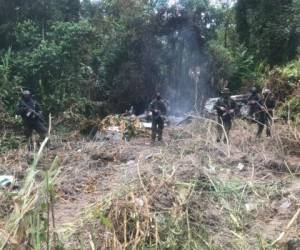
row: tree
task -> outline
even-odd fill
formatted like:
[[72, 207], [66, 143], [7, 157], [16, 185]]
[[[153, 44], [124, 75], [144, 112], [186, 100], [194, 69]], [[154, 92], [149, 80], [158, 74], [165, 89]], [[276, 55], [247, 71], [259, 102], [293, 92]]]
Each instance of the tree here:
[[92, 32], [93, 30], [89, 23], [83, 21], [78, 23], [62, 22], [58, 22], [51, 25], [48, 32], [46, 32], [46, 39], [42, 38], [39, 26], [32, 22], [27, 21], [18, 25], [17, 29], [16, 43], [19, 50], [14, 52], [12, 71], [14, 75], [22, 79], [22, 83], [23, 87], [28, 88], [43, 101], [46, 106], [48, 111], [57, 112], [63, 110], [66, 99], [76, 96], [84, 96], [85, 91], [83, 83], [84, 66], [90, 63], [91, 57], [89, 49], [89, 43], [93, 36]]
[[292, 59], [295, 54], [297, 44], [295, 41], [300, 36], [296, 34], [296, 30], [297, 22], [293, 0], [272, 0], [252, 1], [238, 0], [236, 7], [237, 31], [239, 35], [240, 42], [244, 44], [249, 50], [249, 51], [255, 55], [256, 61], [264, 60], [271, 65], [282, 64]]

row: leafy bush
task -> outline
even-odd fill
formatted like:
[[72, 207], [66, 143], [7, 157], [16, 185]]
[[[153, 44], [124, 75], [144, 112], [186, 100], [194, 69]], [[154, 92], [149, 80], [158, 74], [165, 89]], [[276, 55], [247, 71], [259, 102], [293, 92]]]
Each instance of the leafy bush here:
[[266, 87], [270, 88], [277, 99], [281, 102], [286, 102], [289, 97], [294, 94], [299, 86], [300, 80], [300, 58], [291, 62], [284, 66], [280, 67], [275, 67], [270, 70], [266, 70], [265, 75], [261, 79], [261, 83], [262, 87]]
[[298, 89], [294, 95], [286, 102], [280, 107], [279, 112], [280, 116], [287, 120], [288, 119], [289, 119], [296, 122], [298, 124], [300, 124], [300, 89]]
[[276, 67], [271, 70], [267, 70], [264, 76], [261, 80], [262, 87], [267, 87], [271, 89], [274, 95], [279, 102], [279, 115], [285, 119], [290, 119], [296, 121], [298, 124], [300, 121], [300, 75], [300, 57], [284, 66], [280, 67]]
[[17, 77], [13, 78], [11, 78], [12, 66], [12, 53], [10, 48], [3, 56], [1, 59], [0, 66], [0, 90], [1, 88], [0, 97], [0, 103], [6, 107], [7, 111], [14, 112], [14, 109], [17, 98], [17, 92], [19, 80]]
[[17, 25], [16, 30], [16, 49], [13, 53], [9, 50], [4, 56], [0, 68], [1, 77], [0, 82], [2, 91], [1, 98], [6, 107], [13, 111], [16, 104], [19, 91], [18, 84], [25, 88], [31, 90], [39, 101], [44, 104], [44, 110], [48, 112], [56, 113], [64, 111], [67, 99], [79, 97], [84, 98], [86, 83], [88, 80], [82, 66], [88, 64], [90, 59], [90, 54], [87, 48], [92, 34], [92, 26], [87, 22], [83, 21], [78, 23], [66, 22], [57, 22], [53, 24], [43, 37], [40, 26], [31, 21], [26, 21]]
[[222, 88], [222, 80], [228, 80], [228, 86], [231, 90], [235, 91], [250, 83], [254, 82], [257, 78], [254, 68], [253, 56], [249, 55], [246, 49], [242, 46], [238, 47], [233, 50], [226, 48], [217, 41], [212, 41], [209, 45], [210, 54], [211, 56], [210, 65], [212, 72], [212, 74], [217, 81], [218, 88]]

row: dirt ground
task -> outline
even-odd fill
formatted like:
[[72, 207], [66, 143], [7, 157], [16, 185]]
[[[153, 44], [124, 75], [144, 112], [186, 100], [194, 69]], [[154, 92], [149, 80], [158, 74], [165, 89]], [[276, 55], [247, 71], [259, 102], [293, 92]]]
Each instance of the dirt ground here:
[[[165, 129], [164, 143], [151, 144], [149, 138], [135, 138], [128, 142], [120, 141], [98, 141], [88, 140], [79, 136], [64, 138], [53, 136], [51, 144], [54, 148], [46, 149], [39, 168], [47, 169], [55, 157], [59, 156], [60, 172], [57, 184], [57, 194], [55, 206], [55, 213], [57, 232], [64, 231], [69, 227], [78, 227], [82, 222], [82, 216], [88, 208], [114, 194], [129, 189], [139, 181], [140, 176], [150, 171], [152, 175], [161, 175], [164, 164], [173, 167], [179, 173], [181, 181], [191, 178], [188, 174], [192, 171], [203, 171], [212, 178], [218, 179], [224, 189], [233, 190], [235, 186], [243, 187], [238, 189], [237, 200], [230, 204], [231, 208], [243, 207], [247, 218], [244, 222], [243, 236], [232, 235], [225, 230], [221, 229], [212, 236], [212, 240], [229, 249], [225, 244], [234, 237], [246, 237], [249, 244], [246, 249], [259, 249], [248, 247], [258, 234], [266, 241], [273, 242], [285, 231], [279, 245], [279, 249], [300, 249], [300, 215], [288, 226], [300, 206], [300, 156], [297, 142], [291, 146], [286, 144], [274, 134], [273, 138], [255, 139], [255, 126], [242, 121], [236, 121], [231, 134], [229, 144], [215, 143], [214, 124], [199, 121], [195, 123], [178, 127], [173, 126]], [[24, 148], [6, 153], [0, 157], [0, 174], [15, 175], [21, 184], [31, 159]], [[225, 208], [221, 207], [210, 207], [206, 213], [208, 226], [216, 221], [222, 221], [221, 211]], [[233, 220], [233, 224], [239, 227], [240, 222]]]

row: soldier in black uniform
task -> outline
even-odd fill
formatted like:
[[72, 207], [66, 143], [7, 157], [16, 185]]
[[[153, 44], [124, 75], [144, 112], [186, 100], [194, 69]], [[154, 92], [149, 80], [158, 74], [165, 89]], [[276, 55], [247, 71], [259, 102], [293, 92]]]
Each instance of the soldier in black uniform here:
[[260, 110], [260, 102], [261, 98], [260, 95], [259, 95], [256, 87], [252, 87], [250, 95], [247, 100], [247, 104], [249, 109], [248, 110], [248, 117], [252, 120], [254, 120], [255, 117], [254, 117], [256, 113]]
[[153, 142], [155, 141], [156, 137], [157, 135], [158, 137], [158, 141], [161, 141], [162, 139], [162, 134], [164, 126], [164, 116], [166, 115], [167, 109], [165, 103], [161, 100], [161, 96], [159, 92], [158, 94], [157, 92], [156, 97], [150, 104], [148, 110], [152, 112], [152, 135], [151, 137]]
[[32, 135], [34, 129], [39, 135], [41, 139], [44, 139], [47, 133], [47, 130], [43, 123], [44, 123], [42, 116], [42, 112], [40, 108], [40, 106], [37, 101], [33, 100], [32, 96], [30, 92], [31, 91], [23, 91], [22, 94], [22, 100], [20, 100], [17, 106], [17, 115], [20, 115], [22, 118], [24, 129], [24, 133], [26, 137], [27, 141], [28, 149], [32, 151]]
[[260, 103], [260, 109], [258, 113], [257, 114], [256, 118], [258, 126], [257, 137], [260, 138], [262, 134], [264, 127], [266, 127], [266, 133], [267, 137], [271, 137], [271, 128], [273, 116], [273, 111], [276, 105], [276, 102], [272, 95], [271, 91], [268, 89], [264, 89], [262, 95], [263, 93], [263, 97]]
[[[217, 112], [217, 122], [218, 120], [217, 129], [217, 143], [218, 141], [219, 143], [222, 138], [223, 134], [223, 125], [228, 139], [229, 133], [232, 126], [232, 120], [234, 116], [237, 106], [236, 102], [230, 97], [230, 92], [228, 88], [225, 88], [221, 93], [222, 95], [215, 105], [214, 108]], [[226, 143], [227, 142], [226, 135], [224, 138], [224, 143]]]

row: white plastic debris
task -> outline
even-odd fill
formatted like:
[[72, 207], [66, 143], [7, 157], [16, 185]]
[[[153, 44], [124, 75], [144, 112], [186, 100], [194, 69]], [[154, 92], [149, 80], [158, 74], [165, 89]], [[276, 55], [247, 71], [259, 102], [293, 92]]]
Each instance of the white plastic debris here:
[[108, 131], [117, 132], [121, 132], [119, 127], [117, 126], [110, 126], [105, 129]]
[[237, 167], [239, 171], [240, 169], [240, 171], [244, 170], [245, 166], [243, 163], [239, 163]]
[[146, 160], [153, 158], [153, 154], [150, 154], [146, 156], [145, 159]]
[[144, 128], [151, 128], [152, 127], [152, 123], [150, 122], [141, 122], [141, 127]]
[[7, 176], [4, 175], [0, 176], [0, 187], [2, 188], [6, 188], [10, 186], [14, 183], [15, 180], [13, 176]]
[[215, 174], [216, 172], [216, 166], [212, 165], [210, 165], [208, 169], [207, 167], [207, 172], [210, 174]]
[[133, 160], [128, 161], [126, 164], [129, 165], [134, 165], [136, 162]]
[[257, 204], [253, 203], [246, 203], [245, 206], [246, 210], [249, 212], [253, 211], [257, 209]]
[[291, 204], [288, 200], [286, 200], [280, 205], [279, 209], [284, 211], [285, 210], [289, 208]]
[[135, 201], [136, 205], [141, 208], [142, 207], [144, 206], [144, 202], [142, 198], [136, 198]]

